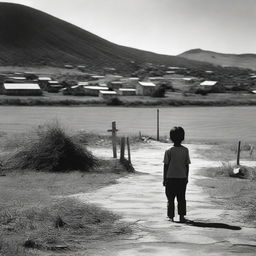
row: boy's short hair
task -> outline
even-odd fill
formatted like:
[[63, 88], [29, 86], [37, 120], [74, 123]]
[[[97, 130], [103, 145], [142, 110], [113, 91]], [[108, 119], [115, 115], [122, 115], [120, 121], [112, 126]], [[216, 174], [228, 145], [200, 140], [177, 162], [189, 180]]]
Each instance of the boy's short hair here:
[[181, 127], [175, 127], [177, 126], [173, 127], [170, 131], [170, 138], [175, 144], [179, 144], [180, 143], [184, 140], [185, 136], [185, 132], [183, 128]]

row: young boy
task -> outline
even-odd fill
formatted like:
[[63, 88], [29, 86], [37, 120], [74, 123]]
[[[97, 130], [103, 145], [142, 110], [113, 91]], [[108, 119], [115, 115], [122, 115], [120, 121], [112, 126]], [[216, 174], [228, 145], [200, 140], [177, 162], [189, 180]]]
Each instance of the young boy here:
[[190, 163], [189, 150], [185, 147], [180, 144], [184, 140], [185, 134], [183, 127], [175, 127], [170, 130], [170, 138], [174, 144], [174, 145], [165, 152], [164, 160], [163, 184], [165, 187], [165, 191], [168, 201], [167, 211], [167, 215], [172, 222], [175, 215], [175, 209], [174, 200], [176, 196], [178, 203], [178, 213], [180, 217], [180, 222], [184, 223], [187, 221], [184, 216], [186, 215], [186, 198], [185, 200], [186, 187], [188, 182], [189, 166]]

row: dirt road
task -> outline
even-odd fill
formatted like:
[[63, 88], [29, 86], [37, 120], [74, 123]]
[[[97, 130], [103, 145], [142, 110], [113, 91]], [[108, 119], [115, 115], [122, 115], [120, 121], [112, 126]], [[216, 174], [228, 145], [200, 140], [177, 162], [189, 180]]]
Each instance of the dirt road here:
[[[76, 196], [81, 200], [93, 202], [123, 216], [123, 220], [133, 223], [134, 232], [131, 237], [120, 241], [98, 244], [96, 248], [88, 249], [88, 254], [93, 255], [147, 256], [154, 255], [233, 255], [237, 254], [250, 255], [256, 255], [256, 229], [249, 226], [244, 227], [242, 223], [234, 223], [233, 216], [238, 213], [225, 210], [211, 200], [208, 195], [203, 192], [202, 188], [196, 185], [196, 180], [205, 178], [199, 175], [198, 169], [210, 166], [218, 166], [219, 162], [212, 162], [200, 159], [196, 152], [196, 147], [207, 147], [209, 146], [192, 145], [188, 145], [190, 150], [192, 165], [191, 163], [190, 177], [187, 192], [188, 218], [201, 225], [197, 226], [169, 222], [166, 216], [166, 200], [162, 183], [162, 168], [163, 154], [168, 145], [163, 143], [151, 142], [132, 151], [132, 161], [135, 168], [141, 174], [132, 174], [120, 179], [118, 183], [101, 189], [92, 194], [80, 194]], [[101, 156], [110, 156], [112, 152], [96, 149], [94, 153]], [[219, 223], [219, 228], [215, 227], [212, 223]], [[207, 227], [198, 227], [202, 225]]]

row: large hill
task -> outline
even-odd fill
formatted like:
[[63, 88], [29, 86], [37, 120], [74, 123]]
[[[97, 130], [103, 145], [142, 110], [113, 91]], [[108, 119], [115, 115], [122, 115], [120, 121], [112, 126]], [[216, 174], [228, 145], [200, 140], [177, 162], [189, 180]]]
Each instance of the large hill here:
[[93, 69], [105, 67], [114, 67], [122, 70], [126, 70], [133, 65], [134, 62], [139, 63], [151, 62], [160, 64], [184, 66], [205, 66], [205, 63], [201, 63], [193, 61], [189, 61], [179, 57], [156, 54], [131, 48], [120, 46], [103, 39], [78, 27], [59, 19], [45, 13], [29, 7], [17, 4], [4, 3], [0, 3], [0, 65], [44, 65], [61, 66], [65, 64], [84, 64]]
[[192, 49], [177, 56], [181, 57], [186, 58], [186, 59], [200, 61], [210, 63], [214, 65], [219, 65], [223, 67], [234, 67], [251, 69], [256, 70], [256, 54], [227, 54], [219, 53], [211, 51], [207, 51], [200, 49]]

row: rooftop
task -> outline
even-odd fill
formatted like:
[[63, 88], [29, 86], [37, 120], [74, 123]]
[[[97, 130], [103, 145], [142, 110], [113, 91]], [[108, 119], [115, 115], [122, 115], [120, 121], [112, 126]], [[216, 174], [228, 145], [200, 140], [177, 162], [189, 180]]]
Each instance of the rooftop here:
[[102, 87], [107, 87], [107, 84], [105, 83], [99, 83], [99, 86]]
[[8, 77], [9, 79], [20, 80], [26, 80], [26, 77], [16, 76], [11, 76], [13, 77]]
[[86, 82], [80, 81], [82, 82], [78, 82], [78, 85], [81, 86], [86, 86], [90, 83]]
[[82, 87], [81, 85], [73, 85], [75, 86], [71, 86], [71, 89], [81, 88], [79, 87], [83, 88]]
[[165, 77], [157, 76], [155, 77], [149, 77], [150, 80], [163, 80], [164, 78]]
[[97, 75], [92, 75], [91, 77], [96, 79], [100, 79], [105, 77], [103, 76]]
[[205, 81], [199, 84], [202, 86], [212, 86], [218, 83], [216, 82], [218, 81]]
[[123, 82], [119, 81], [112, 81], [111, 84], [123, 84]]
[[103, 91], [108, 90], [108, 87], [94, 86], [84, 86], [84, 89], [97, 90], [105, 90]]
[[30, 89], [37, 90], [41, 90], [40, 86], [38, 84], [30, 83], [4, 83], [4, 88], [7, 90], [25, 90]]
[[150, 82], [140, 82], [138, 83], [142, 86], [149, 87], [155, 87], [156, 85], [154, 83]]
[[133, 92], [134, 91], [135, 93], [136, 89], [128, 88], [120, 88], [119, 91], [128, 91]]
[[38, 80], [41, 81], [50, 81], [52, 79], [49, 77], [38, 77]]
[[186, 68], [174, 66], [169, 66], [168, 69], [174, 70], [178, 70], [183, 69], [181, 70], [185, 69], [186, 69]]
[[59, 84], [59, 82], [57, 81], [49, 81], [49, 84]]
[[108, 91], [100, 90], [100, 93], [106, 95], [115, 95], [118, 94], [114, 91]]

